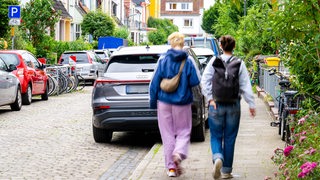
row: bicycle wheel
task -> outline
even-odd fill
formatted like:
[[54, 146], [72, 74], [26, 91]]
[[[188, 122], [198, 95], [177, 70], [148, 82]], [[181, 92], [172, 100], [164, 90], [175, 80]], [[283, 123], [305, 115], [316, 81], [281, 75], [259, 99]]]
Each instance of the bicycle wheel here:
[[67, 75], [67, 87], [66, 92], [69, 93], [72, 91], [75, 85], [75, 81], [73, 76], [69, 77]]
[[289, 123], [287, 121], [285, 128], [285, 139], [284, 137], [286, 144], [289, 144], [290, 146], [291, 142], [290, 143], [291, 139], [291, 132]]
[[281, 140], [284, 141], [285, 141], [286, 132], [287, 120], [288, 112], [285, 110], [283, 110], [282, 116], [282, 120], [280, 124], [281, 130]]
[[84, 89], [84, 88], [86, 84], [85, 80], [81, 75], [77, 75], [78, 81], [77, 91], [78, 90], [80, 90]]
[[48, 88], [48, 94], [49, 96], [52, 95], [52, 94], [54, 91], [56, 87], [56, 85], [53, 81], [54, 78], [49, 74], [47, 74], [48, 78], [49, 85]]

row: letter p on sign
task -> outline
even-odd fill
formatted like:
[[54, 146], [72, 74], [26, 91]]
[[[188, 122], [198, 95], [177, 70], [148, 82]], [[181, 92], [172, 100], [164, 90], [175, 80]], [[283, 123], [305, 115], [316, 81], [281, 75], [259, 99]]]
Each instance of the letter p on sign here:
[[16, 5], [17, 6], [9, 6], [8, 9], [9, 10], [8, 15], [9, 18], [20, 18], [21, 16], [21, 11], [20, 6]]

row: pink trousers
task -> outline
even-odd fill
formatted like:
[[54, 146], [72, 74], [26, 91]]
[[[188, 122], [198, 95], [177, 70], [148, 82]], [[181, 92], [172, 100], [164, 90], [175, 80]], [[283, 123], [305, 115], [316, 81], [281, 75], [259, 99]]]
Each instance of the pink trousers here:
[[190, 143], [190, 138], [192, 126], [192, 115], [191, 104], [185, 105], [176, 105], [168, 104], [158, 101], [158, 107], [157, 111], [158, 115], [158, 124], [160, 131], [163, 147], [164, 149], [165, 165], [167, 169], [176, 168], [172, 158], [173, 154], [178, 153], [180, 154], [182, 159], [187, 159], [188, 151]]

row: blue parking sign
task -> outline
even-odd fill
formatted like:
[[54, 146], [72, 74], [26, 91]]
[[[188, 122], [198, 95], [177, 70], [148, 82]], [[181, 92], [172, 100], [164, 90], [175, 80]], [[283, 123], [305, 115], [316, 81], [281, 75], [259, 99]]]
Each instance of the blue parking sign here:
[[19, 5], [14, 5], [16, 6], [9, 6], [8, 9], [9, 10], [8, 15], [9, 18], [20, 18], [21, 16], [21, 10]]

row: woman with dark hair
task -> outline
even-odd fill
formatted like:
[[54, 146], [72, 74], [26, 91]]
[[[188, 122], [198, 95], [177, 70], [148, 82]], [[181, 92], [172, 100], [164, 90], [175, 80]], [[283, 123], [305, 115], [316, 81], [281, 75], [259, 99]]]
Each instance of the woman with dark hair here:
[[220, 178], [220, 177], [224, 179], [233, 178], [231, 173], [232, 169], [235, 143], [239, 128], [240, 120], [240, 111], [241, 113], [240, 105], [241, 95], [249, 105], [249, 110], [252, 117], [255, 117], [255, 103], [249, 76], [247, 69], [243, 61], [233, 55], [233, 51], [235, 47], [235, 39], [231, 36], [227, 35], [220, 38], [220, 46], [223, 51], [223, 55], [211, 59], [204, 71], [201, 79], [202, 91], [209, 105], [209, 114], [208, 121], [210, 130], [212, 158], [214, 166], [213, 171], [213, 175], [214, 179]]

